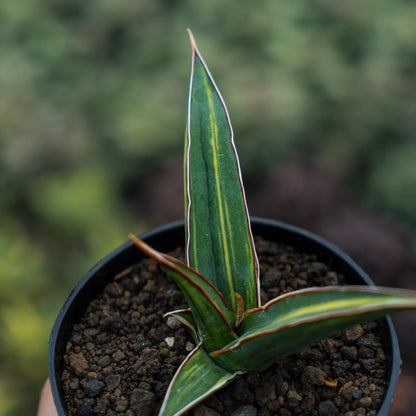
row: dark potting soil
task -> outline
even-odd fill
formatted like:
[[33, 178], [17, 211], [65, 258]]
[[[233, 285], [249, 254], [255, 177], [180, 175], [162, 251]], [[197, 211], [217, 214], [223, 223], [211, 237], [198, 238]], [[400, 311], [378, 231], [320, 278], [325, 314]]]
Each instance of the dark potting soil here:
[[[177, 368], [195, 346], [187, 331], [174, 317], [163, 318], [164, 313], [187, 306], [184, 297], [173, 282], [152, 259], [145, 259], [121, 276], [117, 277], [88, 307], [80, 322], [75, 325], [66, 349], [65, 366], [62, 377], [65, 400], [69, 415], [86, 416], [105, 415], [156, 416], [167, 388]], [[386, 360], [379, 334], [378, 324], [374, 322], [356, 327], [337, 335], [327, 338], [300, 352], [279, 361], [263, 373], [250, 373], [211, 396], [187, 414], [195, 416], [271, 416], [311, 415], [324, 416], [375, 416], [384, 396], [386, 385]], [[305, 287], [343, 284], [345, 278], [337, 274], [310, 254], [298, 253], [291, 247], [270, 243], [257, 238], [256, 243], [261, 267], [262, 285], [261, 297], [263, 303], [283, 293]], [[181, 258], [181, 250], [177, 249], [172, 255]]]

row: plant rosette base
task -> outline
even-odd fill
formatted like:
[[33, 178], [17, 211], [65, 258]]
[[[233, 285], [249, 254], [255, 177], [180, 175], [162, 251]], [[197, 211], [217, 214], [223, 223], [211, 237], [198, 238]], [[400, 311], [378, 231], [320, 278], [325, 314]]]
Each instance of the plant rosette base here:
[[[49, 369], [54, 397], [60, 415], [71, 414], [77, 415], [118, 414], [156, 416], [168, 385], [176, 370], [195, 345], [186, 328], [173, 317], [162, 317], [166, 312], [186, 306], [183, 296], [175, 284], [152, 259], [146, 258], [129, 242], [113, 252], [89, 271], [78, 284], [61, 310], [52, 332], [50, 343]], [[389, 317], [373, 323], [365, 324], [324, 340], [305, 350], [279, 361], [264, 373], [249, 373], [207, 399], [188, 413], [198, 415], [245, 415], [338, 414], [387, 415], [400, 372], [400, 359], [396, 336]], [[273, 243], [256, 241], [262, 272], [262, 303], [286, 291], [298, 289], [312, 285], [351, 284], [373, 284], [367, 275], [340, 250], [311, 233], [279, 222], [257, 219], [252, 219], [253, 234]], [[146, 233], [142, 238], [163, 253], [184, 245], [184, 223], [178, 222]]]

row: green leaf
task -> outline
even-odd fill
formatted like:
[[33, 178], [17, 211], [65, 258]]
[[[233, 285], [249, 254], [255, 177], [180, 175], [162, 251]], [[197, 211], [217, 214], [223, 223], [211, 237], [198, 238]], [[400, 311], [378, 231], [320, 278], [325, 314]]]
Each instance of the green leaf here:
[[170, 384], [160, 411], [159, 416], [177, 416], [182, 414], [188, 410], [193, 406], [211, 394], [220, 389], [230, 382], [244, 373], [240, 371], [230, 372], [222, 368], [215, 363], [204, 349], [200, 345], [190, 353], [181, 365]]
[[193, 318], [198, 328], [198, 333], [204, 344], [204, 348], [209, 352], [219, 349], [226, 344], [238, 338], [232, 328], [236, 319], [234, 313], [227, 305], [223, 297], [213, 285], [202, 276], [185, 264], [174, 258], [165, 254], [161, 253], [154, 249], [134, 235], [130, 235], [130, 238], [138, 248], [154, 259], [170, 274], [184, 294], [187, 301], [192, 311]]
[[202, 341], [201, 340], [197, 331], [197, 325], [193, 316], [192, 312], [190, 308], [186, 309], [184, 309], [172, 311], [165, 314], [164, 317], [170, 316], [174, 316], [175, 317], [184, 325], [188, 328], [195, 343], [198, 344]]
[[416, 297], [414, 292], [396, 289], [378, 288], [366, 286], [341, 286], [337, 287], [311, 288], [292, 292], [281, 296], [271, 301], [264, 306], [247, 312], [240, 333], [240, 337], [219, 351], [211, 353], [211, 357], [220, 365], [229, 370], [261, 371], [265, 369], [278, 359], [291, 354], [325, 337], [360, 323], [377, 319], [398, 311], [416, 308]]
[[237, 309], [235, 293], [239, 293], [243, 299], [246, 310], [260, 305], [258, 283], [258, 264], [252, 236], [238, 158], [235, 147], [232, 127], [224, 101], [190, 33], [193, 51], [189, 93], [184, 165], [187, 245], [187, 254], [188, 264], [204, 276], [217, 287], [233, 310]]

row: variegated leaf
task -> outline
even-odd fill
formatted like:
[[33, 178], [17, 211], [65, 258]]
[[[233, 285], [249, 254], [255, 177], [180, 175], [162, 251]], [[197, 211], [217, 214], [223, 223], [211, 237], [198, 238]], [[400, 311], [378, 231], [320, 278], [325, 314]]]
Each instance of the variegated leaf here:
[[192, 311], [193, 318], [198, 328], [198, 332], [204, 344], [204, 348], [209, 352], [219, 349], [225, 344], [230, 342], [236, 339], [236, 335], [232, 328], [236, 318], [234, 313], [227, 305], [223, 297], [213, 285], [202, 276], [180, 261], [170, 256], [159, 252], [151, 247], [143, 241], [131, 234], [130, 238], [137, 247], [148, 255], [153, 258], [171, 275], [182, 291]]
[[374, 320], [399, 311], [416, 308], [416, 297], [415, 292], [395, 289], [375, 288], [367, 286], [340, 286], [336, 287], [313, 288], [296, 291], [285, 294], [271, 301], [264, 306], [247, 312], [240, 332], [241, 336], [236, 340], [218, 351], [211, 353], [211, 357], [220, 365], [229, 370], [261, 371], [265, 369], [278, 359], [291, 354], [325, 337], [362, 322]]
[[237, 292], [242, 296], [246, 310], [259, 306], [258, 273], [258, 264], [252, 236], [241, 176], [239, 162], [235, 147], [232, 127], [224, 101], [190, 33], [193, 51], [189, 93], [185, 151], [185, 191], [187, 244], [187, 254], [188, 264], [204, 276], [218, 288], [234, 311], [237, 307], [235, 293]]
[[216, 391], [220, 389], [243, 373], [239, 371], [234, 372], [230, 372], [217, 365], [211, 358], [207, 352], [200, 345], [192, 351], [180, 367], [171, 382], [165, 397], [159, 416], [179, 416], [188, 410], [196, 404]]

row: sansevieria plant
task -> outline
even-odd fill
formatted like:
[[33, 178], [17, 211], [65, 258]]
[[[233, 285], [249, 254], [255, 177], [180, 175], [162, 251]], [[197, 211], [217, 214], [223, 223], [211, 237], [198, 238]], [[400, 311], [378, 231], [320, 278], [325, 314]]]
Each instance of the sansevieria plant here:
[[172, 277], [183, 292], [191, 309], [170, 312], [191, 329], [197, 345], [181, 365], [170, 384], [159, 414], [167, 416], [180, 415], [199, 402], [246, 372], [264, 370], [277, 360], [332, 334], [362, 322], [376, 319], [398, 311], [416, 308], [416, 293], [409, 291], [366, 286], [337, 286], [304, 289], [284, 294], [261, 306], [259, 292], [259, 267], [254, 245], [230, 119], [223, 99], [190, 33], [193, 53], [190, 80], [184, 159], [186, 224], [186, 248], [187, 264], [155, 250], [135, 236], [130, 236], [137, 247], [157, 261]]

